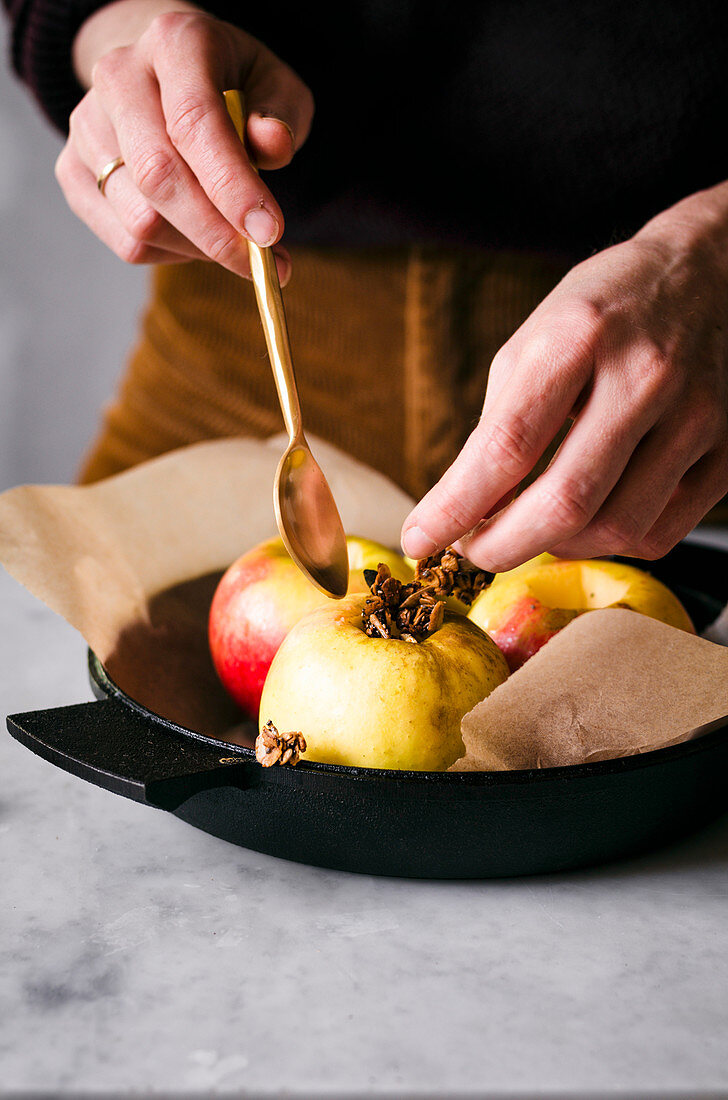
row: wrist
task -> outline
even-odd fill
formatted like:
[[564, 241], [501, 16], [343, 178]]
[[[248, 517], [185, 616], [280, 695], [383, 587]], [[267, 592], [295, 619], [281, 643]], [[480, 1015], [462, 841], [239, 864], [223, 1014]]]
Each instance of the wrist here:
[[72, 50], [72, 64], [77, 79], [86, 90], [90, 87], [92, 70], [97, 61], [112, 49], [133, 44], [144, 33], [155, 17], [166, 12], [183, 11], [198, 12], [200, 8], [186, 0], [115, 0], [96, 11], [83, 23], [75, 37]]

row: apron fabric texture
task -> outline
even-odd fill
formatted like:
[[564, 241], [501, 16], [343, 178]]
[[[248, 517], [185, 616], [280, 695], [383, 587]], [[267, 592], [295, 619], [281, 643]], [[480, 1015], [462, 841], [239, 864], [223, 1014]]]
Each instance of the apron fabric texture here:
[[[293, 250], [293, 278], [283, 294], [306, 429], [381, 471], [414, 496], [420, 497], [451, 463], [480, 416], [489, 365], [497, 351], [568, 269], [569, 263], [520, 254], [415, 248], [392, 251]], [[117, 393], [105, 412], [100, 431], [83, 463], [78, 480], [84, 483], [99, 480], [164, 452], [197, 441], [243, 435], [263, 438], [284, 428], [251, 283], [211, 263], [159, 266], [153, 272], [153, 292], [138, 340]]]
[[[455, 458], [480, 415], [489, 367], [494, 355], [571, 266], [569, 261], [523, 253], [415, 247], [400, 250], [292, 249], [293, 278], [283, 294], [306, 429], [374, 467], [419, 500]], [[80, 469], [79, 482], [90, 484], [160, 454], [196, 441], [244, 435], [263, 438], [282, 430], [283, 424], [251, 283], [207, 262], [155, 267], [152, 277], [152, 295], [138, 339], [116, 395], [105, 411], [101, 428]], [[707, 522], [728, 522], [728, 497], [706, 517]], [[561, 435], [526, 481], [533, 480], [549, 461]]]

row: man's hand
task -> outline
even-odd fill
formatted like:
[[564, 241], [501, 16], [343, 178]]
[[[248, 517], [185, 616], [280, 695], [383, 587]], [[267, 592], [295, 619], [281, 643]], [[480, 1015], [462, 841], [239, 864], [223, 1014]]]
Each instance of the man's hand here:
[[[598, 253], [572, 270], [497, 354], [492, 365], [481, 419], [452, 466], [413, 511], [403, 527], [403, 547], [411, 557], [420, 557], [457, 540], [475, 564], [492, 571], [504, 571], [547, 549], [562, 557], [586, 557], [617, 553], [652, 559], [664, 555], [728, 490], [728, 183], [686, 199], [652, 221], [631, 240]], [[550, 466], [513, 501], [513, 493], [570, 417], [574, 422]]]
[[[71, 209], [120, 257], [130, 263], [182, 262], [192, 259], [213, 259], [238, 275], [249, 276], [246, 236], [262, 246], [274, 246], [283, 232], [283, 217], [277, 202], [254, 170], [228, 116], [221, 91], [236, 87], [244, 92], [248, 118], [246, 138], [251, 156], [260, 168], [271, 169], [286, 165], [308, 135], [313, 113], [312, 95], [295, 73], [252, 36], [201, 11], [184, 0], [118, 0], [90, 16], [74, 43], [74, 68], [89, 91], [71, 115], [69, 139], [58, 160], [55, 173]], [[104, 167], [120, 155], [125, 163], [109, 176], [102, 196], [95, 181]], [[283, 283], [291, 272], [286, 250], [277, 248], [277, 263]]]

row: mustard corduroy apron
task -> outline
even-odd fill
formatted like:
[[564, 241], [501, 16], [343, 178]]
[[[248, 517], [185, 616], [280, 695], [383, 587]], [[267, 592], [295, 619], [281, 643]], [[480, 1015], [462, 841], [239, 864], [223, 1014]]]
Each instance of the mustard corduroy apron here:
[[[453, 460], [480, 415], [490, 361], [501, 346], [568, 269], [568, 263], [516, 254], [414, 248], [396, 251], [293, 250], [293, 277], [284, 296], [306, 428], [383, 472], [417, 498], [429, 488]], [[115, 398], [106, 410], [100, 432], [83, 464], [79, 480], [90, 483], [166, 451], [203, 439], [246, 435], [264, 437], [282, 429], [282, 421], [251, 284], [211, 263], [159, 266], [153, 273], [153, 293], [139, 338]]]

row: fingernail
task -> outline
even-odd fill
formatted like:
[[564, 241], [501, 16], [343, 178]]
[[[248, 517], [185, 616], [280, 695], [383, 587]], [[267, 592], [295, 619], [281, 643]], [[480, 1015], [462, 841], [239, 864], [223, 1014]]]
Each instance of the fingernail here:
[[433, 540], [418, 526], [413, 526], [404, 533], [402, 539], [402, 546], [407, 556], [417, 559], [431, 555], [438, 547], [437, 543]]
[[269, 247], [277, 239], [279, 228], [277, 220], [262, 206], [249, 211], [244, 220], [244, 228], [247, 235], [257, 244], [261, 247]]
[[290, 125], [282, 119], [276, 116], [264, 114], [260, 117], [266, 121], [273, 121], [283, 126], [289, 134], [292, 146], [295, 150], [295, 135]]

